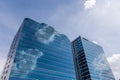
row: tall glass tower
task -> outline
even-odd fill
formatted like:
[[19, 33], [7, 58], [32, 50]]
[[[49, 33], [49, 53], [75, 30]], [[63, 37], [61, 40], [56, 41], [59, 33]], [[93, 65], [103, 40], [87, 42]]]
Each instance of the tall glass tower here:
[[104, 52], [101, 46], [98, 45], [82, 37], [79, 37], [73, 41], [72, 44], [72, 49], [74, 57], [75, 66], [76, 72], [77, 80], [115, 80], [115, 79], [112, 73], [111, 68], [110, 68], [106, 58], [104, 54]]
[[54, 30], [55, 29], [51, 27], [44, 23], [41, 23], [41, 24], [28, 18], [26, 18], [23, 22], [12, 43], [7, 60], [5, 67], [0, 80], [76, 80], [75, 78], [75, 74], [73, 58], [71, 47], [71, 44], [69, 40], [65, 35], [61, 34]]

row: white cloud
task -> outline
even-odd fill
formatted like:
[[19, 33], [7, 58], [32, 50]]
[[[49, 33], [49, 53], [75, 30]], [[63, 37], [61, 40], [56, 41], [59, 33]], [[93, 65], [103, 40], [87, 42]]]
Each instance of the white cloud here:
[[0, 59], [0, 75], [1, 77], [1, 73], [2, 73], [5, 62], [5, 60]]
[[55, 35], [60, 35], [54, 30], [55, 29], [49, 26], [45, 25], [43, 28], [38, 30], [35, 34], [36, 37], [39, 42], [43, 42], [41, 43], [47, 44], [54, 41]]
[[94, 5], [95, 7], [96, 1], [97, 0], [89, 0], [85, 1], [84, 5], [85, 9], [88, 9], [93, 8]]
[[98, 44], [98, 42], [96, 41], [92, 41], [93, 43]]
[[[42, 52], [37, 49], [28, 49], [26, 50], [19, 50], [18, 53], [17, 57], [18, 57], [17, 61], [13, 63], [13, 68], [12, 69], [17, 72], [23, 72], [27, 74], [30, 74], [28, 73], [35, 69], [37, 64], [35, 63], [37, 63], [37, 59], [42, 57], [43, 56], [43, 52]], [[18, 75], [24, 77], [28, 76], [20, 73], [15, 74], [17, 73], [11, 73], [11, 75]], [[26, 58], [24, 57], [27, 56]]]
[[[69, 36], [72, 40], [78, 36], [81, 35], [90, 39], [90, 40], [94, 40], [98, 42], [101, 46], [102, 45], [107, 55], [108, 56], [109, 56], [114, 53], [119, 53], [120, 51], [120, 45], [118, 44], [120, 40], [119, 36], [120, 36], [120, 16], [120, 4], [119, 6], [120, 1], [118, 0], [97, 0], [97, 2], [94, 0], [88, 0], [84, 3], [82, 4], [75, 4], [83, 1], [85, 0], [75, 0], [76, 3], [69, 4], [64, 6], [64, 5], [60, 7], [60, 8], [55, 11], [52, 12], [54, 12], [52, 16], [53, 17], [48, 17], [48, 23], [54, 25], [58, 31], [65, 34]], [[6, 14], [10, 12], [3, 13], [4, 9], [0, 11], [1, 12], [0, 16], [3, 18], [0, 21], [7, 25], [11, 28], [12, 25], [14, 25], [14, 18], [9, 16], [13, 16], [9, 14]], [[113, 71], [115, 75], [115, 77], [119, 77], [119, 75], [120, 73], [116, 72], [120, 70], [118, 70], [114, 72], [114, 68]], [[81, 5], [83, 5], [84, 4], [84, 9], [89, 9], [91, 10], [86, 10], [81, 9]], [[116, 62], [115, 63], [111, 62], [110, 65], [116, 67], [113, 65], [116, 65]], [[12, 23], [9, 21], [13, 20], [13, 22]], [[0, 45], [2, 49], [3, 46]], [[7, 18], [10, 18], [8, 21]], [[5, 40], [1, 40], [2, 42]], [[6, 8], [7, 9], [10, 9], [8, 8], [10, 7]], [[2, 7], [0, 7], [0, 8], [4, 8]], [[119, 64], [119, 63], [117, 64], [118, 66]], [[89, 2], [89, 6], [88, 4]], [[91, 7], [92, 9], [90, 9]], [[4, 36], [6, 36], [5, 34]], [[6, 17], [3, 17], [4, 16]]]
[[[120, 53], [120, 45], [118, 44], [120, 40], [120, 22], [120, 4], [119, 6], [120, 1], [118, 0], [97, 0], [97, 3], [95, 0], [95, 7], [89, 10], [80, 9], [82, 4], [77, 4], [80, 0], [75, 2], [78, 2], [73, 4], [72, 3], [72, 7], [70, 3], [70, 5], [63, 6], [60, 8], [55, 11], [57, 12], [54, 12], [52, 19], [49, 18], [52, 24], [54, 24], [54, 26], [58, 26], [57, 30], [58, 30], [63, 33], [70, 37], [71, 40], [75, 39], [76, 37], [80, 35], [88, 38], [89, 40], [94, 41], [94, 40], [98, 42], [103, 48], [106, 54], [106, 56], [111, 56], [111, 55], [116, 53]], [[114, 73], [114, 74], [116, 78], [119, 77], [118, 73]], [[62, 28], [58, 27], [61, 26], [62, 26]]]
[[114, 74], [116, 78], [116, 80], [119, 80], [120, 78], [120, 54], [113, 54], [112, 56], [107, 58], [109, 63], [110, 63], [110, 65]]
[[6, 60], [2, 55], [2, 53], [0, 53], [0, 78], [5, 64]]
[[[113, 75], [112, 74], [111, 71], [109, 70], [110, 68], [106, 59], [105, 55], [101, 53], [100, 55], [98, 55], [98, 57], [97, 57], [93, 60], [94, 72], [98, 71], [99, 73], [96, 73], [97, 75], [101, 80], [104, 79], [103, 75], [102, 75], [104, 71], [107, 71], [108, 73], [107, 74], [109, 76], [113, 77]], [[110, 72], [109, 72], [110, 71]]]

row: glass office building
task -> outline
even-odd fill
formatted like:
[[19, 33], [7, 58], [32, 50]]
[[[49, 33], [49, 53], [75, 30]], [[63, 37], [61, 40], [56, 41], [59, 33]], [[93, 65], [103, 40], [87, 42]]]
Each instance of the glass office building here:
[[115, 80], [115, 79], [112, 73], [111, 68], [110, 68], [106, 58], [104, 54], [104, 52], [101, 46], [98, 45], [82, 37], [79, 37], [73, 41], [72, 44], [72, 49], [74, 57], [75, 66], [76, 72], [77, 80]]
[[5, 67], [0, 80], [76, 80], [75, 73], [73, 58], [71, 47], [71, 44], [69, 40], [66, 36], [55, 31], [54, 28], [51, 27], [44, 23], [41, 23], [41, 24], [28, 18], [26, 18], [23, 22], [12, 43], [8, 57], [6, 63]]

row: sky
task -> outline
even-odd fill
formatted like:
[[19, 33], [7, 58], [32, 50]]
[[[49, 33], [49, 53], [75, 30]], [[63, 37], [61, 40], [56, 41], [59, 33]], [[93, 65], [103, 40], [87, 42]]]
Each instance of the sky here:
[[120, 63], [119, 65], [120, 59], [120, 47], [119, 43], [120, 39], [120, 4], [119, 6], [120, 0], [0, 0], [0, 75], [1, 73], [4, 65], [9, 51], [10, 46], [14, 36], [19, 28], [24, 18], [28, 17], [36, 21], [41, 23], [43, 22], [54, 27], [57, 31], [66, 35], [70, 38], [71, 41], [75, 39], [76, 37], [81, 36], [82, 36], [92, 41], [97, 44], [101, 45], [103, 48], [105, 52], [107, 59], [108, 60], [113, 72], [116, 79], [117, 80], [120, 78]]

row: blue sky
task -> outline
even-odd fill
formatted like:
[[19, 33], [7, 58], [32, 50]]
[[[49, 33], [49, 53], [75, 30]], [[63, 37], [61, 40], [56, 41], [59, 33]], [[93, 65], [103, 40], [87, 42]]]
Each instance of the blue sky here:
[[116, 79], [120, 78], [120, 69], [119, 71], [120, 64], [118, 63], [120, 60], [120, 47], [119, 43], [120, 37], [120, 4], [119, 6], [120, 1], [118, 0], [1, 0], [0, 3], [0, 74], [1, 72], [3, 67], [10, 47], [10, 45], [14, 36], [21, 24], [24, 18], [28, 17], [33, 19], [39, 22], [43, 22], [48, 24], [52, 26], [59, 32], [67, 35], [71, 40], [71, 41], [80, 35], [102, 46], [106, 54], [108, 60], [110, 64], [116, 78]]

